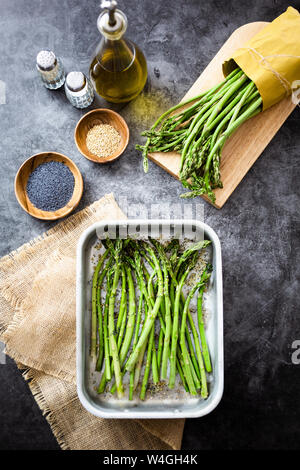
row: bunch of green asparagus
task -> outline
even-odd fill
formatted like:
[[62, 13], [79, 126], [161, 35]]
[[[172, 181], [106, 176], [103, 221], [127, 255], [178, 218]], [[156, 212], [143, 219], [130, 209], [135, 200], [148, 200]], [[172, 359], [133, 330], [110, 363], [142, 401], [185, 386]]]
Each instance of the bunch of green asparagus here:
[[182, 197], [193, 197], [206, 194], [213, 203], [215, 199], [214, 189], [222, 186], [220, 171], [220, 158], [222, 149], [226, 141], [241, 124], [261, 111], [262, 107], [262, 100], [255, 84], [245, 75], [241, 69], [236, 68], [224, 81], [203, 93], [171, 108], [161, 115], [150, 129], [141, 134], [148, 138], [144, 146], [139, 145], [135, 147], [142, 151], [144, 159], [144, 171], [148, 172], [148, 153], [157, 152], [166, 152], [175, 151], [181, 154], [180, 172], [179, 176], [184, 187], [190, 189]]
[[[210, 242], [206, 240], [193, 244], [182, 252], [178, 240], [173, 240], [165, 246], [156, 240], [104, 240], [105, 253], [100, 256], [93, 275], [92, 289], [91, 355], [95, 362], [97, 371], [103, 370], [97, 393], [104, 393], [109, 382], [109, 391], [113, 393], [117, 392], [119, 398], [124, 396], [123, 376], [129, 372], [129, 399], [132, 400], [134, 392], [138, 387], [141, 379], [140, 398], [145, 399], [150, 374], [152, 370], [152, 382], [159, 387], [162, 383], [167, 383], [169, 388], [174, 388], [177, 373], [186, 391], [193, 395], [200, 393], [204, 399], [208, 396], [206, 372], [211, 372], [212, 368], [205, 333], [202, 310], [203, 294], [211, 274], [211, 265], [206, 264], [198, 281], [190, 288], [187, 297], [183, 293], [183, 287], [188, 285], [189, 275], [195, 266], [201, 253]], [[190, 303], [197, 291], [197, 311], [198, 329], [189, 308]], [[116, 298], [119, 287], [121, 291], [119, 305]], [[142, 367], [144, 363], [144, 372], [142, 377]], [[103, 289], [105, 296], [100, 295]]]

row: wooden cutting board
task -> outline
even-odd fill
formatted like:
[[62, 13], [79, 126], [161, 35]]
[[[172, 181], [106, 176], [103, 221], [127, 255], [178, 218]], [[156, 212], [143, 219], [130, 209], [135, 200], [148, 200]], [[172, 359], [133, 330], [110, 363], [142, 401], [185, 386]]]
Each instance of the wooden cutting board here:
[[[289, 97], [244, 123], [229, 139], [224, 146], [222, 153], [221, 164], [221, 179], [223, 183], [223, 188], [218, 188], [214, 191], [216, 196], [215, 207], [221, 208], [235, 189], [259, 156], [296, 106]], [[234, 51], [250, 39], [262, 29], [268, 23], [262, 22], [255, 22], [244, 25], [236, 30], [235, 30], [184, 97], [183, 100], [190, 98], [197, 95], [203, 91], [207, 90], [224, 79], [222, 72], [222, 63], [231, 56]], [[149, 158], [160, 166], [179, 180], [180, 155], [175, 152], [165, 153], [161, 152], [149, 154]], [[202, 196], [207, 200], [212, 203], [206, 196]]]

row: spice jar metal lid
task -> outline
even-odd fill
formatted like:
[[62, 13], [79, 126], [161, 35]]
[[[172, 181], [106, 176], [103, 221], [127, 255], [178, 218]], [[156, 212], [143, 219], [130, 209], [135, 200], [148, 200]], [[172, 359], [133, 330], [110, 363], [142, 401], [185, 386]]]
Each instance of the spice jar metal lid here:
[[36, 62], [38, 67], [43, 71], [49, 71], [53, 69], [56, 65], [57, 61], [55, 54], [51, 51], [47, 50], [41, 50], [37, 55]]
[[86, 79], [85, 75], [81, 72], [77, 71], [71, 71], [73, 72], [69, 72], [66, 78], [66, 85], [70, 91], [76, 92], [80, 91], [85, 87], [86, 83]]

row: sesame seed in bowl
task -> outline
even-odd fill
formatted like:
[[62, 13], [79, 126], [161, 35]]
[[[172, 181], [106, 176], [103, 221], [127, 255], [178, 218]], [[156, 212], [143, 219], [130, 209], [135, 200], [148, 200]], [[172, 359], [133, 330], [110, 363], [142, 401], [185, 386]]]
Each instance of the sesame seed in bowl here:
[[91, 153], [99, 157], [107, 157], [115, 153], [118, 149], [120, 145], [121, 141], [121, 137], [119, 132], [112, 126], [108, 124], [100, 124], [92, 127], [88, 132], [86, 140], [87, 147]]
[[124, 119], [117, 113], [108, 109], [95, 109], [84, 115], [79, 121], [76, 127], [74, 136], [77, 147], [81, 154], [88, 159], [98, 163], [104, 163], [112, 161], [118, 158], [124, 151], [128, 145], [129, 137], [129, 129]]

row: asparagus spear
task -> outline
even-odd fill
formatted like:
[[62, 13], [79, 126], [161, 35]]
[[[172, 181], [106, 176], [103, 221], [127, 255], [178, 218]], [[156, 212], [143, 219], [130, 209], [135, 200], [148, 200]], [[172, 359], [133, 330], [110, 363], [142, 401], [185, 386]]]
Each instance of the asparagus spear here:
[[[188, 343], [190, 355], [189, 359], [189, 363], [194, 380], [196, 388], [200, 388], [200, 370], [195, 356], [194, 349], [187, 327], [185, 332]], [[168, 273], [170, 273], [172, 280], [177, 287], [178, 284], [172, 268], [171, 263], [166, 256], [162, 247], [157, 240], [151, 240], [158, 252], [163, 265], [164, 274], [164, 278], [168, 280]], [[183, 254], [179, 260], [176, 270], [176, 274], [177, 274], [182, 264], [192, 255], [200, 249], [209, 244], [209, 241], [201, 241], [190, 246]], [[195, 343], [197, 343], [196, 351], [199, 353], [200, 349], [199, 341], [192, 317], [188, 311], [189, 322], [190, 322]], [[162, 372], [161, 379], [166, 378], [167, 356], [167, 351], [165, 351], [166, 356], [165, 357], [164, 370]], [[171, 304], [168, 292], [166, 301], [170, 314], [170, 308]], [[168, 320], [169, 322], [170, 334], [171, 336], [172, 324], [171, 317], [169, 314]], [[174, 312], [175, 310], [175, 301], [173, 298], [172, 305]], [[183, 293], [181, 293], [181, 300], [185, 301]], [[167, 343], [169, 343], [170, 339], [169, 336]], [[167, 337], [167, 330], [166, 328], [166, 339]]]
[[119, 313], [117, 323], [116, 329], [118, 334], [122, 325], [124, 315], [126, 317], [125, 313], [127, 301], [126, 284], [126, 274], [124, 266], [123, 265], [121, 269], [122, 275], [122, 289], [120, 305]]
[[[210, 265], [207, 265], [202, 274], [200, 280], [190, 291], [185, 302], [182, 317], [180, 337], [180, 343], [185, 364], [189, 364], [188, 363], [187, 349], [185, 341], [185, 329], [188, 310], [190, 302], [194, 295], [197, 290], [201, 287], [205, 286], [210, 276], [209, 272], [210, 270]], [[203, 398], [207, 398], [207, 384], [205, 371], [200, 348], [199, 343], [196, 343], [197, 355], [199, 363], [201, 379], [201, 394]], [[192, 378], [190, 375], [189, 377], [190, 381]]]
[[98, 275], [109, 252], [106, 250], [104, 254], [100, 258], [95, 269], [92, 282], [92, 312], [91, 335], [91, 355], [94, 361], [96, 357], [97, 341], [97, 293]]
[[[182, 292], [182, 288], [189, 273], [195, 265], [198, 255], [198, 250], [207, 245], [208, 241], [197, 243], [191, 246], [182, 254], [178, 255], [179, 242], [169, 244], [165, 250], [159, 242], [152, 241], [159, 257], [148, 243], [127, 240], [125, 244], [119, 240], [115, 242], [107, 241], [106, 246], [111, 256], [97, 280], [98, 289], [96, 299], [98, 319], [98, 327], [102, 326], [103, 347], [97, 358], [100, 362], [104, 352], [105, 368], [97, 393], [103, 392], [106, 384], [114, 373], [115, 381], [111, 389], [112, 394], [117, 390], [119, 398], [124, 392], [123, 377], [127, 370], [130, 370], [129, 399], [133, 400], [133, 393], [137, 386], [145, 352], [147, 350], [145, 369], [139, 398], [144, 400], [151, 371], [153, 383], [158, 383], [160, 370], [162, 378], [166, 377], [168, 361], [170, 358], [170, 371], [169, 386], [173, 388], [177, 371], [186, 390], [195, 395], [200, 387], [202, 396], [207, 394], [205, 370], [200, 346], [199, 335], [189, 311], [189, 304], [196, 288], [191, 290], [186, 300]], [[205, 337], [202, 316], [202, 298], [204, 286], [209, 278], [209, 269], [203, 272], [199, 282], [198, 309], [198, 321], [205, 365], [208, 368], [204, 341]], [[116, 289], [122, 275], [121, 303], [115, 322], [115, 307]], [[107, 290], [102, 320], [102, 311], [100, 299], [100, 288], [106, 276]], [[134, 281], [132, 275], [132, 269], [135, 273], [140, 293], [137, 314]], [[157, 348], [155, 338], [155, 323], [159, 319], [160, 329]], [[141, 254], [153, 269], [150, 275], [142, 260]], [[194, 342], [191, 339], [187, 321], [189, 321]], [[142, 328], [142, 311], [143, 303], [145, 312]], [[123, 336], [122, 329], [126, 323], [127, 318], [127, 327]], [[128, 315], [126, 310], [128, 296]], [[178, 344], [178, 332], [181, 338]], [[170, 259], [165, 255], [170, 252]], [[114, 266], [109, 265], [114, 259]], [[178, 326], [181, 317], [181, 327]], [[172, 310], [174, 315], [172, 320]]]
[[161, 368], [162, 354], [164, 346], [164, 333], [162, 328], [161, 326], [159, 333], [158, 342], [157, 358], [157, 362], [158, 372]]
[[210, 356], [207, 344], [204, 325], [203, 317], [202, 313], [202, 309], [203, 295], [206, 285], [205, 284], [199, 289], [197, 301], [198, 324], [200, 335], [202, 348], [202, 352], [205, 365], [207, 372], [211, 372], [212, 368], [210, 358]]
[[151, 361], [153, 350], [154, 332], [153, 328], [149, 337], [148, 347], [147, 350], [147, 354], [145, 370], [142, 383], [140, 394], [140, 399], [143, 400], [145, 399], [145, 396], [147, 388], [148, 381], [150, 373]]
[[163, 279], [161, 269], [157, 258], [152, 248], [145, 242], [143, 245], [145, 249], [150, 255], [154, 263], [156, 269], [159, 282], [158, 291], [155, 302], [154, 306], [149, 313], [146, 320], [145, 325], [137, 344], [135, 348], [131, 353], [126, 365], [126, 370], [131, 371], [136, 363], [138, 359], [141, 350], [148, 337], [153, 325], [159, 310], [163, 295]]
[[[127, 326], [123, 342], [120, 350], [119, 357], [119, 361], [120, 367], [122, 367], [126, 358], [129, 349], [131, 344], [132, 338], [134, 332], [135, 318], [136, 307], [135, 300], [135, 291], [132, 277], [130, 267], [126, 266], [127, 283], [129, 287], [129, 305]], [[117, 387], [117, 381], [112, 387], [110, 391], [113, 395]], [[102, 376], [102, 383], [101, 388], [105, 387], [105, 380]], [[114, 373], [114, 363], [112, 363], [111, 368], [111, 372]], [[121, 372], [121, 376], [122, 378], [125, 372]]]
[[[134, 349], [137, 343], [139, 333], [140, 329], [141, 320], [143, 303], [143, 295], [142, 292], [139, 298], [138, 310], [136, 322], [134, 337], [133, 344], [133, 349]], [[135, 372], [134, 370], [130, 372], [130, 377], [129, 396], [129, 400], [133, 400], [134, 384], [134, 380]]]
[[[176, 289], [176, 295], [174, 305], [174, 310], [172, 330], [171, 353], [170, 364], [170, 368], [169, 387], [173, 389], [175, 384], [176, 366], [176, 356], [178, 336], [179, 320], [179, 313], [180, 297], [182, 288], [187, 277], [189, 273], [188, 269], [182, 276], [178, 285]], [[188, 381], [188, 386], [190, 387]], [[193, 393], [191, 389], [189, 390]]]
[[[151, 309], [151, 304], [148, 295], [145, 283], [143, 276], [143, 272], [142, 270], [140, 257], [138, 252], [136, 249], [136, 244], [132, 244], [135, 248], [133, 255], [134, 259], [127, 256], [125, 258], [128, 264], [135, 270], [137, 277], [140, 292], [144, 297], [147, 301], [145, 307], [145, 320], [147, 317], [147, 304]], [[135, 369], [131, 371], [132, 375], [131, 382], [133, 381], [133, 390], [135, 390], [138, 384], [139, 376], [140, 378], [141, 369], [146, 348], [147, 344], [145, 344], [141, 350], [139, 355]], [[115, 383], [110, 390], [113, 395], [116, 388]], [[145, 322], [141, 331], [144, 331]], [[123, 374], [126, 372], [124, 371], [121, 373]]]
[[[135, 292], [130, 268], [126, 266], [127, 277], [128, 275], [129, 297], [129, 313], [127, 327], [125, 336], [122, 348], [120, 354], [120, 358], [121, 366], [123, 366], [125, 360], [130, 346], [134, 330], [135, 301]], [[146, 292], [139, 257], [135, 251], [135, 262], [127, 257], [126, 259], [132, 266], [136, 271], [137, 273], [138, 280], [140, 291], [143, 295]], [[135, 390], [139, 376], [144, 354], [139, 359], [139, 367], [137, 371], [136, 376], [133, 376], [133, 387]], [[110, 391], [113, 395], [115, 392], [116, 386], [114, 384]], [[122, 376], [125, 372], [124, 370]]]
[[118, 351], [120, 351], [120, 347], [121, 348], [125, 330], [127, 317], [127, 291], [126, 294], [124, 296], [124, 307], [120, 329], [118, 335], [118, 342], [117, 340]]
[[129, 305], [128, 318], [126, 330], [124, 340], [121, 348], [120, 355], [120, 361], [121, 365], [123, 365], [130, 347], [134, 331], [135, 319], [136, 308], [135, 297], [135, 292], [131, 270], [127, 265], [126, 267], [126, 272], [129, 291], [128, 299], [129, 301]]
[[101, 370], [103, 364], [104, 354], [104, 333], [102, 313], [101, 296], [101, 288], [104, 280], [108, 272], [112, 259], [111, 257], [107, 263], [100, 276], [99, 277], [97, 287], [97, 307], [98, 329], [98, 335], [99, 339], [98, 350], [98, 355], [96, 365], [96, 370], [99, 371]]
[[120, 399], [124, 394], [124, 390], [122, 382], [121, 369], [120, 362], [115, 334], [114, 315], [114, 308], [115, 304], [116, 292], [119, 280], [120, 274], [120, 252], [122, 248], [122, 243], [120, 240], [116, 240], [116, 247], [115, 256], [116, 262], [114, 268], [114, 274], [112, 286], [109, 301], [108, 323], [109, 337], [110, 353], [112, 357], [113, 364], [117, 390], [118, 396]]
[[111, 367], [110, 362], [109, 345], [108, 322], [108, 316], [109, 302], [111, 286], [111, 271], [109, 270], [107, 275], [106, 292], [104, 311], [103, 327], [104, 333], [104, 347], [105, 369], [102, 378], [97, 391], [98, 393], [102, 393], [104, 390], [103, 385], [104, 381], [104, 387], [107, 379], [107, 381], [111, 380]]
[[205, 193], [214, 203], [215, 197], [213, 190], [217, 187], [222, 187], [220, 176], [220, 158], [223, 145], [233, 132], [246, 120], [261, 112], [262, 106], [262, 101], [255, 84], [237, 67], [223, 82], [215, 86], [208, 91], [177, 105], [172, 107], [160, 116], [148, 132], [141, 133], [147, 137], [145, 146], [137, 145], [136, 148], [142, 151], [144, 170], [148, 172], [148, 163], [147, 156], [149, 152], [160, 152], [177, 151], [181, 153], [180, 179], [184, 187], [189, 188], [189, 192], [183, 194], [182, 197], [194, 197]]

